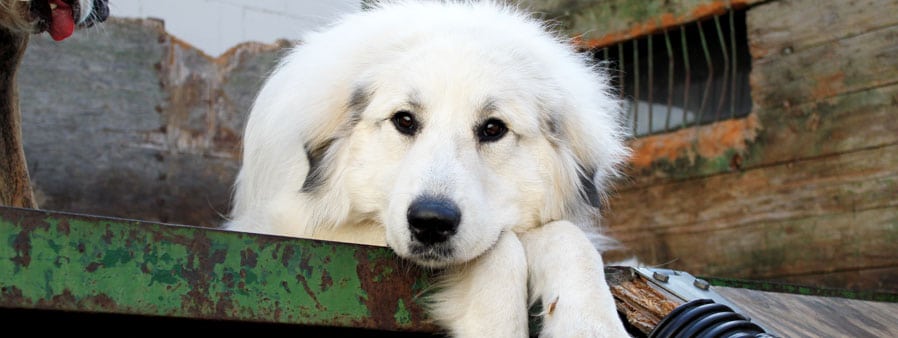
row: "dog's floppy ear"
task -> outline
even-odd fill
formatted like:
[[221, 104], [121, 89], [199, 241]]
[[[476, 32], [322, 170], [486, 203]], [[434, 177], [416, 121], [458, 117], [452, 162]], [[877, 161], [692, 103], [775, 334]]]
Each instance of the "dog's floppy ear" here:
[[306, 143], [304, 147], [309, 167], [307, 174], [300, 191], [304, 193], [312, 193], [318, 190], [325, 182], [334, 156], [329, 154], [334, 146], [338, 146], [338, 141], [349, 134], [352, 129], [361, 119], [361, 114], [367, 106], [372, 95], [367, 86], [361, 85], [357, 85], [350, 96], [347, 100], [345, 115], [345, 124], [336, 131], [334, 136], [315, 143]]
[[335, 140], [333, 137], [317, 144], [305, 144], [305, 150], [309, 165], [308, 172], [300, 190], [302, 193], [310, 193], [316, 191], [323, 185], [326, 174], [326, 168], [323, 163], [329, 149], [333, 145]]
[[595, 214], [595, 208], [600, 208], [612, 179], [620, 175], [619, 167], [629, 155], [629, 150], [625, 144], [627, 134], [622, 122], [623, 112], [621, 103], [613, 93], [603, 70], [594, 67], [583, 56], [575, 69], [560, 70], [560, 74], [567, 74], [562, 81], [558, 81], [560, 93], [553, 102], [546, 102], [552, 111], [564, 112], [551, 119], [550, 125], [559, 144], [563, 145], [566, 154], [562, 159], [574, 162], [563, 164], [569, 178], [567, 181], [576, 186], [569, 194], [566, 200], [573, 204], [567, 208], [583, 217], [588, 214]]

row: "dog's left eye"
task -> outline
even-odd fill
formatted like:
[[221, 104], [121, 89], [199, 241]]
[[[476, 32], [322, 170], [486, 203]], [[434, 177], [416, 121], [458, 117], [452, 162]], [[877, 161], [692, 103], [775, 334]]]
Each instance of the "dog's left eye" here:
[[418, 127], [418, 122], [410, 112], [406, 111], [399, 111], [394, 114], [391, 118], [391, 120], [397, 130], [403, 134], [410, 135], [416, 134]]
[[506, 134], [508, 130], [504, 122], [498, 119], [492, 118], [486, 121], [478, 128], [477, 133], [478, 140], [481, 142], [491, 142], [496, 141], [500, 139]]

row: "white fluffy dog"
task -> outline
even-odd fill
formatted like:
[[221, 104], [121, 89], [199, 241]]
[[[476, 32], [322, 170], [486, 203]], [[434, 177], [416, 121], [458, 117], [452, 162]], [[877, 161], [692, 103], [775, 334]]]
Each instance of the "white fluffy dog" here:
[[433, 297], [431, 316], [457, 337], [527, 337], [530, 302], [543, 302], [542, 337], [627, 337], [604, 278], [602, 258], [594, 245], [603, 238], [597, 234], [598, 205], [609, 180], [627, 154], [619, 116], [620, 105], [609, 93], [607, 78], [563, 40], [549, 32], [544, 25], [514, 9], [491, 3], [382, 3], [371, 10], [348, 16], [329, 29], [310, 35], [281, 62], [262, 88], [252, 109], [244, 136], [243, 164], [236, 182], [235, 203], [228, 229], [389, 246], [400, 256], [425, 267], [442, 268], [446, 284]]

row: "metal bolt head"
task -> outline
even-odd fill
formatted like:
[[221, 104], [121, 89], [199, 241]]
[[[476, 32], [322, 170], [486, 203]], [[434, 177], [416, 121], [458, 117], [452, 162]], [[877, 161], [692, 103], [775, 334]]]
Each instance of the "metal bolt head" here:
[[653, 272], [653, 278], [657, 280], [665, 283], [668, 282], [669, 278], [669, 275], [666, 274], [658, 271], [654, 271], [656, 272]]
[[709, 282], [705, 281], [706, 280], [696, 278], [693, 283], [693, 285], [697, 288], [702, 290], [707, 291], [709, 290], [710, 286]]

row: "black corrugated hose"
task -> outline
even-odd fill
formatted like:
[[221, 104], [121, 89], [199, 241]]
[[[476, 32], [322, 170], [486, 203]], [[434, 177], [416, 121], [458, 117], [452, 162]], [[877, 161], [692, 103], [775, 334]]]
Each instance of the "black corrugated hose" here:
[[717, 303], [710, 299], [697, 299], [679, 306], [668, 314], [649, 335], [649, 338], [770, 338], [775, 337], [756, 324], [751, 322], [749, 318], [733, 311], [730, 307]]

